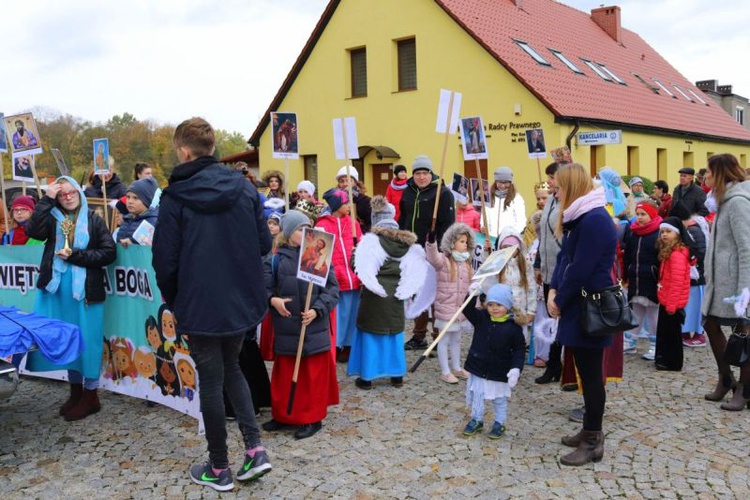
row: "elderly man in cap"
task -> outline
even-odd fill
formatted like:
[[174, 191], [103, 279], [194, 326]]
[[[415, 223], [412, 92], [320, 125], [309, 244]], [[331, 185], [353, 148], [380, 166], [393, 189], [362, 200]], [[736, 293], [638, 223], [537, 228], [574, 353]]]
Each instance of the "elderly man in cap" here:
[[673, 207], [681, 202], [687, 209], [691, 215], [697, 214], [704, 217], [708, 215], [708, 210], [705, 205], [706, 198], [706, 194], [700, 186], [694, 183], [695, 170], [690, 167], [685, 167], [679, 170], [680, 177], [678, 186], [675, 189], [672, 196]]
[[[443, 234], [455, 221], [455, 210], [453, 197], [449, 189], [442, 184], [440, 179], [433, 171], [432, 163], [429, 157], [422, 155], [416, 158], [412, 165], [412, 176], [408, 181], [400, 202], [400, 214], [398, 222], [400, 229], [410, 231], [417, 235], [419, 245], [424, 246], [429, 234], [431, 241], [441, 241]], [[412, 339], [406, 342], [405, 350], [420, 350], [426, 348], [427, 344], [425, 340], [429, 318], [427, 311], [415, 319]], [[434, 232], [430, 231], [438, 189], [441, 191]], [[433, 332], [433, 338], [438, 335]]]

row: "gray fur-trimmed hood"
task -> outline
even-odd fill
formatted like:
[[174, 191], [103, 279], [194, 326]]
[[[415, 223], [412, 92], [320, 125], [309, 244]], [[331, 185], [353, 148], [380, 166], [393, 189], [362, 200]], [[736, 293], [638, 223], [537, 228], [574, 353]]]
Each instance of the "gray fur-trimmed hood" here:
[[465, 234], [467, 235], [467, 247], [469, 252], [472, 252], [475, 246], [474, 230], [464, 223], [458, 222], [452, 225], [445, 231], [440, 244], [440, 251], [446, 254], [450, 254], [454, 243], [459, 237]]

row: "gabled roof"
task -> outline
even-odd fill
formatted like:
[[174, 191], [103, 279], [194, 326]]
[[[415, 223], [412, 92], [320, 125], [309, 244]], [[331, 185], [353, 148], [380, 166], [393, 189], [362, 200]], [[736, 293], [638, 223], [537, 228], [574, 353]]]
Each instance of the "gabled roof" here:
[[[578, 118], [615, 124], [631, 125], [698, 134], [720, 139], [750, 140], [750, 133], [716, 104], [707, 100], [708, 106], [693, 97], [688, 89], [702, 97], [702, 92], [674, 68], [637, 34], [622, 27], [620, 44], [611, 37], [588, 14], [552, 0], [522, 0], [520, 9], [510, 0], [435, 0], [445, 11], [533, 93], [559, 118]], [[604, 80], [583, 62], [582, 58], [604, 65], [627, 84], [622, 85]], [[550, 66], [540, 65], [520, 48], [513, 39], [526, 42], [549, 62]], [[583, 71], [585, 76], [573, 72], [551, 53], [549, 49], [560, 51]], [[664, 84], [676, 97], [668, 96], [661, 88], [657, 93], [637, 78], [634, 73], [646, 80], [651, 86], [659, 88], [653, 78]], [[687, 101], [671, 84], [676, 84], [696, 102]]]
[[[434, 0], [446, 13], [512, 74], [554, 114], [558, 121], [577, 120], [587, 123], [636, 128], [653, 129], [666, 133], [685, 133], [722, 141], [750, 142], [750, 133], [709, 98], [704, 105], [688, 91], [703, 97], [702, 92], [676, 70], [637, 34], [622, 27], [619, 42], [606, 33], [588, 14], [552, 0], [523, 0], [518, 8], [513, 0]], [[256, 146], [269, 121], [268, 114], [280, 105], [314, 47], [341, 0], [331, 0], [292, 69], [248, 142]], [[582, 59], [604, 65], [626, 84], [606, 81], [595, 73]], [[541, 65], [519, 47], [516, 41], [525, 42], [548, 61], [550, 65]], [[584, 73], [575, 73], [553, 55], [550, 49], [561, 52]], [[670, 96], [656, 85], [655, 77], [677, 97]], [[673, 88], [674, 83], [695, 102], [689, 101]], [[639, 74], [646, 83], [634, 76]]]

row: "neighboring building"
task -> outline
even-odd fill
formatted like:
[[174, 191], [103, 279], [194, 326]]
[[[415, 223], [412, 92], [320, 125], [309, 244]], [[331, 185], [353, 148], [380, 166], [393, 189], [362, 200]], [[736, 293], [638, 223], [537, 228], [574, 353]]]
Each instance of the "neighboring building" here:
[[[533, 185], [550, 159], [529, 160], [524, 130], [542, 128], [548, 150], [568, 144], [575, 160], [595, 170], [608, 164], [622, 173], [664, 179], [675, 185], [681, 166], [703, 167], [709, 155], [720, 152], [734, 153], [745, 167], [750, 149], [750, 134], [666, 61], [638, 35], [620, 26], [620, 7], [596, 8], [590, 15], [551, 0], [331, 0], [268, 111], [298, 112], [300, 160], [290, 161], [290, 186], [306, 177], [319, 179], [319, 192], [334, 185], [333, 177], [343, 162], [334, 158], [332, 118], [356, 116], [360, 159], [354, 162], [371, 195], [385, 192], [394, 163], [410, 164], [418, 154], [430, 155], [437, 171], [444, 148], [444, 136], [435, 132], [440, 88], [463, 93], [461, 117], [482, 116], [486, 131], [490, 173], [499, 165], [511, 166], [530, 211]], [[284, 160], [272, 160], [271, 131], [267, 112], [248, 141], [259, 149], [260, 170], [280, 169]], [[458, 133], [449, 138], [445, 167], [445, 178], [457, 171], [475, 177], [474, 161], [464, 164]], [[621, 144], [586, 146], [577, 144], [576, 133], [622, 130]]]
[[746, 114], [750, 109], [750, 101], [746, 98], [732, 92], [732, 85], [718, 85], [718, 80], [706, 80], [696, 82], [696, 86], [715, 101], [741, 125], [750, 131], [750, 117]]

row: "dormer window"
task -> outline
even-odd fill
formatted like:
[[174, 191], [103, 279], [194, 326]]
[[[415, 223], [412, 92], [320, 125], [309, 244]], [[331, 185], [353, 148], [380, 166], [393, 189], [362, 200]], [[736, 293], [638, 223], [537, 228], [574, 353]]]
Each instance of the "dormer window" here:
[[538, 63], [546, 66], [550, 66], [552, 65], [537, 52], [527, 43], [519, 40], [514, 40], [515, 43]]

